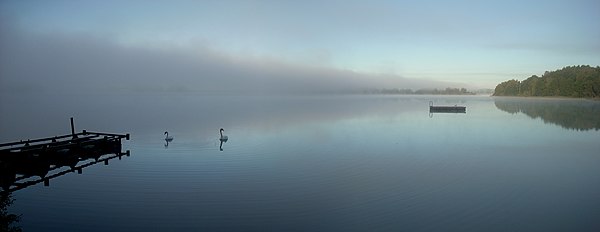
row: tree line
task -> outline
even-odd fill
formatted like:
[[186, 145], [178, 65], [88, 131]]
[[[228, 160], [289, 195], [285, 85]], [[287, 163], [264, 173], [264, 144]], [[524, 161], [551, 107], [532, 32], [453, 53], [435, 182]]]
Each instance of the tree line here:
[[475, 95], [475, 93], [469, 91], [465, 88], [448, 88], [442, 89], [436, 89], [438, 88], [430, 89], [420, 89], [416, 90], [408, 89], [400, 89], [396, 88], [388, 89], [373, 89], [363, 90], [361, 94], [395, 94], [418, 95]]
[[494, 91], [494, 96], [555, 96], [581, 98], [600, 98], [600, 66], [592, 67], [588, 65], [580, 65], [576, 66], [568, 66], [555, 71], [546, 71], [541, 77], [534, 75], [522, 81], [514, 80], [508, 80], [497, 85]]

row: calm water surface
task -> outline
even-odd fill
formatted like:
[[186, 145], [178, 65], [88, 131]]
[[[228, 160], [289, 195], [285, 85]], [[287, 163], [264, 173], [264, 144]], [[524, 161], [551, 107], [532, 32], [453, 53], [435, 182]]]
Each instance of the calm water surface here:
[[[132, 94], [112, 96], [39, 95], [24, 97], [3, 95], [0, 101], [0, 142], [70, 133], [68, 118], [74, 115], [77, 129], [126, 133], [131, 133], [133, 139], [124, 142], [124, 149], [131, 151], [131, 156], [86, 168], [81, 176], [75, 173], [51, 180], [49, 188], [39, 184], [13, 193], [14, 203], [9, 209], [10, 213], [23, 214], [19, 225], [26, 231], [372, 231], [600, 231], [600, 103], [594, 101], [505, 98], [495, 98], [484, 96], [272, 96], [146, 95]], [[467, 114], [429, 114], [428, 107], [430, 101], [437, 105], [465, 105]], [[224, 128], [229, 140], [221, 145], [219, 138], [219, 128]], [[170, 144], [164, 143], [164, 130], [175, 138]]]

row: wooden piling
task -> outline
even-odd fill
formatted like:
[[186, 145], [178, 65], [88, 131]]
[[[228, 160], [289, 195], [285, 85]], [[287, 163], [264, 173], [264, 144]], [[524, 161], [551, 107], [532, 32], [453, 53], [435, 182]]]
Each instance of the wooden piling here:
[[73, 139], [77, 138], [75, 134], [75, 130], [74, 125], [73, 117], [70, 118], [71, 132]]

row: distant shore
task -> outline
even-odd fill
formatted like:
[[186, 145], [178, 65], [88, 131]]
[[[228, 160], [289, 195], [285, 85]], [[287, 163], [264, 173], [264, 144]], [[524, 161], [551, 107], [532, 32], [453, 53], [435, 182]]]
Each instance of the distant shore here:
[[585, 98], [575, 97], [555, 96], [496, 96], [492, 95], [489, 97], [498, 98], [510, 98], [529, 99], [538, 99], [543, 100], [541, 99], [554, 100], [583, 100], [596, 101], [600, 101], [600, 98]]

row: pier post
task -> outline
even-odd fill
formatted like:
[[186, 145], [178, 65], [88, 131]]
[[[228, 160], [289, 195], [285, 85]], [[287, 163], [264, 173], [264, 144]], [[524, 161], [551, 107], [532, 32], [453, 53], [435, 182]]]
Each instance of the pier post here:
[[72, 138], [74, 139], [76, 138], [74, 125], [73, 118], [72, 116], [70, 119], [71, 128]]

